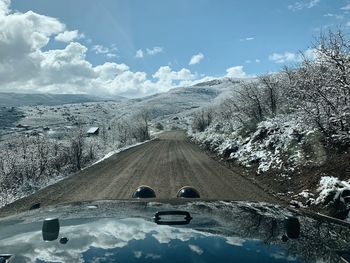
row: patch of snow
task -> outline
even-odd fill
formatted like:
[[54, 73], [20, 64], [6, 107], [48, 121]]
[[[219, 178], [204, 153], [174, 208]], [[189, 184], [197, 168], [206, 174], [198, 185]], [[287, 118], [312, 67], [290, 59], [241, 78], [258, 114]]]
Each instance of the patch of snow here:
[[302, 197], [307, 198], [314, 196], [314, 194], [309, 192], [309, 191], [310, 190], [306, 189], [304, 190], [298, 194], [298, 195]]
[[85, 167], [83, 170], [87, 168], [97, 164], [114, 155], [129, 149], [146, 143], [151, 141], [152, 140], [148, 140], [141, 142], [126, 146], [110, 152], [108, 153], [103, 157], [89, 166]]
[[290, 202], [290, 206], [293, 207], [299, 208], [299, 207], [303, 208], [307, 208], [306, 207], [302, 202], [295, 200], [291, 200]]
[[151, 130], [150, 133], [151, 136], [156, 136], [164, 132], [165, 131], [155, 131]]
[[324, 203], [326, 199], [329, 195], [333, 193], [335, 194], [340, 190], [344, 189], [345, 188], [350, 188], [350, 184], [348, 182], [339, 180], [338, 178], [330, 176], [323, 176], [320, 181], [320, 185], [318, 189], [317, 189], [319, 192], [319, 196], [315, 199], [315, 204], [319, 204]]
[[287, 174], [282, 173], [278, 175], [280, 176], [278, 177], [283, 177], [281, 178], [289, 180], [292, 178]]

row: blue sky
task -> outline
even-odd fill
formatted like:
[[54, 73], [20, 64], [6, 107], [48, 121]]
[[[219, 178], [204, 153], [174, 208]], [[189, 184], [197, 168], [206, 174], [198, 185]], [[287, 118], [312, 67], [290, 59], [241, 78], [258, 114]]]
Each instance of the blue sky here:
[[[208, 76], [219, 77], [225, 76], [231, 67], [231, 77], [243, 77], [277, 71], [286, 63], [295, 63], [299, 61], [298, 51], [306, 51], [322, 30], [340, 27], [347, 33], [350, 19], [348, 1], [344, 0], [307, 0], [303, 1], [287, 0], [247, 0], [243, 1], [225, 0], [179, 0], [175, 1], [165, 0], [102, 0], [98, 1], [70, 0], [49, 1], [45, 0], [13, 0], [9, 5], [7, 15], [17, 13], [25, 14], [29, 11], [50, 18], [56, 18], [65, 28], [48, 34], [49, 42], [39, 47], [41, 52], [64, 49], [72, 42], [79, 43], [86, 48], [83, 59], [91, 64], [92, 69], [108, 62], [127, 66], [130, 72], [141, 72], [146, 74], [145, 81], [156, 82], [163, 81], [164, 86], [168, 85], [171, 77], [171, 85], [164, 89], [153, 87], [146, 91], [144, 86], [140, 94], [136, 90], [129, 96], [135, 96], [167, 90], [171, 87]], [[75, 31], [74, 39], [67, 36], [63, 43], [57, 35], [65, 31]], [[111, 92], [109, 87], [108, 93], [128, 95], [128, 92], [122, 91]], [[60, 91], [41, 87], [38, 91], [59, 92]], [[168, 78], [155, 78], [157, 72], [161, 74], [168, 74]], [[196, 56], [190, 64], [191, 57]], [[163, 67], [163, 72], [158, 71]]]

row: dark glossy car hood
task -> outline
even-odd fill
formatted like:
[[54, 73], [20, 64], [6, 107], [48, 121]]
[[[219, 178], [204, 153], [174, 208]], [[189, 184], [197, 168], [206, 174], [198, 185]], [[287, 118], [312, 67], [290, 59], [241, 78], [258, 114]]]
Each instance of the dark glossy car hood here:
[[[297, 214], [279, 206], [262, 203], [232, 202], [216, 201], [217, 202], [194, 201], [176, 204], [136, 201], [103, 201], [90, 203], [82, 203], [38, 209], [0, 220], [0, 253], [15, 255], [13, 262], [148, 262], [152, 261], [173, 262], [312, 262], [342, 262], [339, 255], [349, 248], [350, 232], [348, 226], [320, 219], [311, 218], [301, 214]], [[179, 210], [191, 212], [192, 221], [186, 225], [158, 225], [152, 220], [156, 211]], [[43, 240], [42, 225], [46, 218], [59, 218], [60, 228], [58, 238], [48, 242]], [[297, 216], [302, 228], [298, 239], [286, 239], [286, 217]]]

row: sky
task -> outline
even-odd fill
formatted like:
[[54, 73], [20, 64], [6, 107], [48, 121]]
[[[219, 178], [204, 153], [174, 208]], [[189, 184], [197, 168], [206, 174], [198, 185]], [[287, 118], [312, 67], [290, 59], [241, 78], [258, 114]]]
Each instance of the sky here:
[[114, 96], [139, 97], [165, 91], [178, 86], [185, 86], [218, 77], [246, 78], [279, 71], [285, 64], [295, 65], [301, 61], [300, 51], [308, 56], [314, 56], [313, 44], [320, 33], [341, 28], [347, 36], [350, 29], [350, 0], [247, 0], [243, 1], [233, 0], [102, 0], [61, 0], [57, 1], [37, 0], [0, 0], [0, 91], [5, 92], [38, 93], [85, 93], [100, 96]]

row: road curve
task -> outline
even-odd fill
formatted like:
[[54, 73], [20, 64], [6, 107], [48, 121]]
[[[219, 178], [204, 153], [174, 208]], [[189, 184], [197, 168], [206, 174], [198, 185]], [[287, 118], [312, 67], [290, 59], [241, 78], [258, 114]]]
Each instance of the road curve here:
[[225, 167], [205, 154], [198, 146], [191, 143], [186, 139], [184, 132], [174, 131], [163, 133], [155, 140], [127, 150], [111, 157], [76, 174], [43, 189], [30, 196], [21, 199], [0, 209], [0, 216], [26, 210], [34, 204], [39, 203], [43, 206], [70, 202], [112, 199], [126, 199], [131, 198], [132, 193], [138, 186], [143, 184], [151, 186], [157, 192], [157, 198], [166, 199], [175, 197], [178, 189], [185, 185], [194, 186], [200, 193], [202, 198], [209, 199], [232, 200], [262, 201], [275, 203], [277, 200], [247, 179]]

